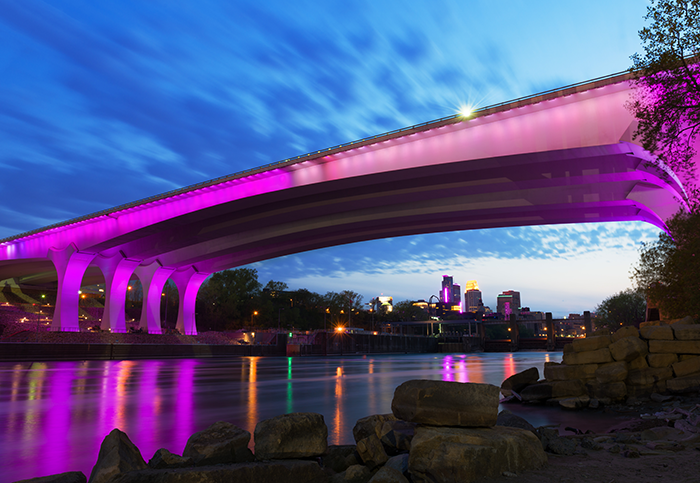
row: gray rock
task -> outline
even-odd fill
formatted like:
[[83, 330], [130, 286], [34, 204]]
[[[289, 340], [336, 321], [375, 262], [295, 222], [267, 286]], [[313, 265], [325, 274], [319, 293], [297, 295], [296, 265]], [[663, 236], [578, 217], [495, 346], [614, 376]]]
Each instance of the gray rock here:
[[148, 467], [156, 469], [169, 468], [177, 468], [191, 466], [195, 465], [193, 458], [180, 456], [172, 453], [168, 450], [164, 448], [159, 448], [148, 463]]
[[515, 427], [531, 431], [534, 433], [536, 432], [535, 427], [522, 417], [516, 415], [508, 410], [502, 410], [498, 415], [496, 425], [497, 426]]
[[582, 396], [580, 396], [560, 399], [558, 403], [562, 407], [566, 409], [581, 409], [589, 406], [590, 398], [587, 394]]
[[473, 481], [479, 479], [499, 476], [505, 471], [520, 473], [526, 470], [540, 467], [546, 464], [547, 458], [540, 443], [532, 432], [523, 429], [497, 426], [493, 428], [458, 428], [419, 426], [414, 437], [409, 458], [409, 472], [414, 483], [425, 482], [459, 483]]
[[388, 421], [395, 421], [398, 419], [392, 414], [382, 414], [378, 415], [373, 415], [359, 419], [353, 428], [353, 435], [356, 442], [367, 437], [372, 434], [376, 434], [380, 438], [380, 431], [384, 423]]
[[332, 477], [332, 483], [367, 483], [371, 476], [371, 472], [366, 466], [360, 465], [352, 465], [345, 471]]
[[101, 445], [97, 461], [91, 472], [89, 480], [90, 483], [104, 483], [119, 474], [135, 470], [145, 469], [147, 466], [138, 448], [133, 444], [125, 433], [116, 428], [107, 435]]
[[539, 427], [537, 430], [537, 435], [539, 436], [541, 444], [543, 450], [554, 454], [563, 455], [574, 455], [576, 448], [576, 442], [568, 438], [560, 437], [557, 430], [550, 427]]
[[405, 474], [408, 470], [409, 454], [401, 454], [392, 457], [385, 463], [384, 467], [389, 467], [395, 469], [403, 474]]
[[357, 442], [357, 452], [365, 466], [372, 470], [378, 466], [383, 465], [389, 458], [379, 438], [375, 435], [371, 435]]
[[537, 383], [539, 379], [539, 373], [538, 368], [534, 367], [513, 375], [504, 380], [501, 386], [501, 394], [507, 397], [512, 395], [513, 391], [519, 393], [522, 389], [531, 384]]
[[410, 444], [415, 432], [416, 424], [399, 420], [391, 420], [384, 422], [379, 433], [380, 440], [388, 452], [393, 455], [398, 453], [410, 451]]
[[251, 461], [255, 458], [247, 447], [250, 440], [250, 433], [228, 422], [219, 421], [202, 431], [193, 434], [188, 440], [182, 456], [192, 458], [197, 466], [220, 464], [231, 464]]
[[[624, 361], [629, 362], [643, 356], [647, 355], [649, 351], [648, 344], [637, 336], [630, 336], [621, 338], [609, 346], [610, 352], [615, 361]], [[622, 331], [627, 327], [622, 327], [614, 336]], [[633, 327], [630, 327], [636, 332], [638, 330]]]
[[405, 382], [396, 388], [392, 402], [392, 412], [399, 419], [412, 422], [437, 426], [480, 427], [489, 427], [495, 425], [497, 417], [499, 400], [499, 387], [487, 384], [465, 383], [427, 380], [414, 380]]
[[87, 478], [81, 471], [74, 471], [72, 472], [66, 472], [59, 474], [21, 480], [14, 483], [87, 483]]
[[329, 445], [326, 454], [322, 457], [323, 466], [329, 468], [335, 472], [338, 473], [345, 471], [352, 464], [357, 464], [357, 460], [348, 465], [347, 457], [353, 455], [356, 449], [355, 445]]
[[327, 483], [329, 478], [327, 473], [314, 461], [293, 460], [277, 460], [269, 462], [257, 462], [172, 469], [151, 469], [128, 472], [120, 475], [109, 483], [213, 483], [236, 482], [246, 483], [269, 482], [300, 483]]
[[369, 483], [409, 483], [409, 480], [400, 472], [394, 469], [385, 466], [380, 469], [369, 481]]
[[256, 426], [254, 434], [255, 444], [255, 455], [258, 460], [273, 459], [290, 459], [320, 456], [326, 452], [328, 431], [322, 415], [315, 413], [291, 413], [259, 422]]

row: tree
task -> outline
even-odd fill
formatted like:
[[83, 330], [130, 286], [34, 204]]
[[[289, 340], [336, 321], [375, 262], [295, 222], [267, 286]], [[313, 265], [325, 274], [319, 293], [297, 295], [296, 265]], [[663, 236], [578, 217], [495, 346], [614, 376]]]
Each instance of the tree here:
[[242, 327], [251, 321], [251, 315], [256, 308], [254, 302], [261, 289], [261, 285], [258, 279], [257, 270], [248, 268], [219, 271], [206, 281], [200, 289], [198, 296], [199, 307], [198, 313], [202, 315], [202, 326], [220, 330]]
[[598, 328], [605, 327], [614, 330], [624, 325], [637, 325], [645, 320], [646, 310], [646, 300], [643, 293], [639, 291], [628, 289], [605, 299], [597, 306], [596, 311], [595, 323]]
[[667, 221], [668, 233], [660, 233], [658, 241], [642, 246], [639, 263], [633, 268], [632, 277], [636, 282], [638, 289], [644, 292], [650, 301], [658, 306], [665, 318], [680, 318], [689, 315], [698, 318], [700, 313], [700, 209], [696, 208], [687, 213], [680, 212]]
[[414, 305], [414, 301], [408, 300], [404, 300], [393, 305], [392, 311], [388, 313], [381, 319], [394, 322], [397, 321], [426, 321], [430, 319], [428, 313], [418, 306]]
[[662, 161], [684, 182], [690, 201], [695, 202], [698, 198], [694, 175], [695, 162], [693, 158], [696, 154], [693, 145], [700, 129], [700, 0], [651, 0], [645, 19], [651, 22], [649, 26], [642, 29], [639, 33], [644, 49], [644, 55], [635, 54], [631, 57], [634, 64], [630, 71], [635, 75], [633, 83], [635, 89], [628, 107], [640, 123], [635, 135], [646, 150], [654, 154]]

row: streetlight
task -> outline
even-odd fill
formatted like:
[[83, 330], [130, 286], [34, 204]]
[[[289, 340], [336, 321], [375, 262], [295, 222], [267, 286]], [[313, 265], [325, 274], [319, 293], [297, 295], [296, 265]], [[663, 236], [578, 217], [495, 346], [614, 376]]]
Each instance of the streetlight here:
[[254, 311], [251, 316], [251, 325], [254, 326], [254, 316], [257, 316], [258, 315], [258, 311]]

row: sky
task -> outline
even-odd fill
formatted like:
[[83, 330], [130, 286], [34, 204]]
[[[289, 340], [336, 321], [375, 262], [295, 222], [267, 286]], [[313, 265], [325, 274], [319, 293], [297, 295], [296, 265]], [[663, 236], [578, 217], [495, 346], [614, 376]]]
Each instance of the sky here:
[[[637, 32], [643, 27], [647, 1], [631, 0], [573, 2], [526, 0], [278, 1], [200, 0], [196, 2], [143, 0], [0, 0], [0, 239], [188, 185], [335, 145], [454, 114], [465, 104], [480, 107], [626, 70], [631, 64], [629, 56], [642, 50]], [[362, 294], [365, 302], [382, 293], [397, 300], [427, 299], [439, 291], [443, 275], [452, 275], [456, 284], [477, 279], [486, 305], [495, 309], [497, 295], [505, 290], [520, 290], [523, 305], [560, 316], [594, 309], [604, 298], [633, 286], [629, 276], [641, 243], [657, 240], [659, 229], [641, 222], [545, 226], [454, 232], [387, 239], [322, 249], [252, 264], [263, 284], [272, 279], [320, 293], [349, 290]]]

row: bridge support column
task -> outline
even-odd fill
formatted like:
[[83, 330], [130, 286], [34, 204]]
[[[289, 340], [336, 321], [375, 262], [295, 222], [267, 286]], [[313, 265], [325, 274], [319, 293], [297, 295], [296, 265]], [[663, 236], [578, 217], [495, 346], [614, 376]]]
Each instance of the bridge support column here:
[[551, 351], [555, 350], [556, 346], [556, 339], [555, 328], [552, 316], [552, 313], [547, 312], [545, 315], [546, 321], [545, 319], [545, 324], [547, 335], [547, 350]]
[[176, 328], [181, 334], [192, 335], [197, 335], [195, 312], [196, 299], [198, 291], [204, 281], [210, 274], [197, 272], [195, 267], [191, 267], [186, 270], [174, 272], [171, 277], [177, 286], [179, 297], [179, 306], [177, 323]]
[[591, 316], [590, 311], [584, 311], [584, 325], [586, 337], [590, 337], [593, 333], [593, 329], [591, 320]]
[[511, 347], [511, 351], [515, 352], [519, 350], [519, 327], [516, 318], [516, 314], [510, 314], [509, 326], [510, 330]]
[[163, 268], [159, 262], [156, 261], [147, 266], [139, 266], [134, 271], [141, 281], [143, 289], [143, 304], [139, 328], [146, 330], [150, 334], [162, 334], [160, 312], [162, 291], [167, 280], [175, 269]]
[[486, 334], [484, 322], [482, 317], [480, 315], [477, 324], [479, 335], [480, 346], [483, 351], [486, 347], [485, 343], [486, 339]]
[[95, 264], [101, 269], [105, 279], [105, 305], [101, 325], [102, 330], [110, 329], [114, 333], [126, 333], [125, 320], [126, 316], [125, 314], [126, 294], [129, 280], [136, 267], [139, 265], [140, 261], [126, 259], [121, 253], [111, 257], [98, 256], [95, 260]]
[[79, 292], [83, 277], [87, 268], [97, 254], [79, 252], [76, 245], [72, 244], [61, 250], [51, 248], [47, 256], [53, 263], [56, 269], [58, 281], [58, 286], [55, 310], [51, 327], [51, 331], [64, 331], [79, 332]]

